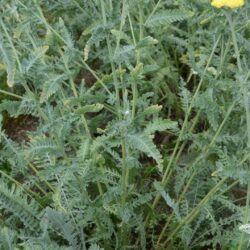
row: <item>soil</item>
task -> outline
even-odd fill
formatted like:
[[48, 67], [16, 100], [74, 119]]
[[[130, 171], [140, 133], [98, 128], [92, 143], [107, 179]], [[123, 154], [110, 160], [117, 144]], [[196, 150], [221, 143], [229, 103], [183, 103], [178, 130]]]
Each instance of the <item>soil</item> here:
[[5, 124], [4, 122], [3, 128], [10, 139], [20, 144], [27, 143], [29, 140], [28, 134], [26, 134], [30, 131], [35, 131], [37, 128], [39, 124], [39, 119], [33, 116], [29, 115], [22, 115], [17, 118], [9, 118], [5, 119]]

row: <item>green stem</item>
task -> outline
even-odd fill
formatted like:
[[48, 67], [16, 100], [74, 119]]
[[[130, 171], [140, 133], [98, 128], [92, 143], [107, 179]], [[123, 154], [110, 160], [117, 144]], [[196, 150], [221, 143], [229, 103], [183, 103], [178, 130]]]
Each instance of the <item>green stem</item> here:
[[154, 14], [158, 8], [162, 0], [159, 0], [155, 6], [153, 10], [149, 16], [148, 16], [147, 20], [146, 20], [144, 25], [146, 25], [148, 21]]
[[127, 198], [127, 174], [126, 157], [126, 151], [125, 142], [123, 139], [122, 144], [122, 191], [123, 189], [122, 194], [122, 203], [124, 206]]
[[228, 20], [232, 36], [233, 43], [236, 55], [237, 61], [237, 65], [240, 72], [242, 71], [242, 68], [240, 56], [238, 45], [235, 31], [234, 26], [232, 19], [231, 13], [230, 13], [226, 11], [225, 13]]
[[[187, 143], [186, 141], [184, 142], [183, 142], [179, 149], [179, 150], [175, 158], [174, 164], [178, 164], [176, 163], [178, 162], [182, 152], [183, 152], [184, 149]], [[198, 112], [193, 120], [192, 126], [191, 127], [189, 131], [189, 133], [193, 133], [192, 132], [197, 124], [199, 120], [201, 112], [202, 111], [198, 111]], [[172, 175], [174, 169], [172, 168], [169, 173], [166, 179], [166, 183], [168, 183], [168, 181]]]
[[[118, 81], [116, 73], [115, 66], [113, 60], [113, 58], [111, 44], [109, 37], [109, 35], [106, 39], [106, 41], [108, 49], [109, 57], [111, 65], [112, 73], [114, 84], [116, 95], [116, 107], [118, 111], [118, 117], [121, 118], [120, 109], [120, 97], [119, 90]], [[103, 0], [99, 0], [101, 1], [101, 7], [103, 22], [106, 27], [107, 24], [106, 12], [104, 2]]]
[[29, 166], [35, 173], [38, 178], [48, 186], [46, 187], [50, 187], [48, 188], [53, 192], [55, 192], [55, 190], [51, 185], [45, 178], [41, 177], [38, 170], [30, 163]]
[[[120, 48], [121, 34], [126, 21], [127, 13], [127, 2], [128, 1], [124, 0], [122, 2], [122, 9], [120, 25], [118, 36], [116, 42], [116, 46], [114, 54], [116, 54], [119, 50]], [[122, 92], [123, 102], [123, 106], [125, 106], [125, 92], [126, 87], [125, 84], [122, 84]], [[122, 70], [122, 66], [120, 61], [118, 64], [119, 72], [123, 71]], [[123, 83], [123, 78], [121, 73], [120, 76], [120, 82]]]
[[[133, 104], [132, 109], [132, 119], [134, 119], [135, 115], [137, 99], [137, 88], [135, 80], [133, 78], [132, 83], [132, 93], [133, 97], [132, 106]], [[128, 14], [128, 18], [131, 32], [133, 40], [133, 43], [136, 48], [136, 40], [133, 27], [131, 17], [129, 12]], [[139, 61], [139, 51], [136, 51], [137, 61], [137, 65]]]
[[112, 94], [109, 90], [105, 84], [98, 76], [96, 72], [92, 69], [90, 67], [82, 58], [80, 60], [82, 64], [82, 65], [79, 63], [77, 62], [75, 63], [79, 66], [84, 66], [94, 77], [101, 85], [110, 96], [112, 96]]
[[7, 91], [1, 90], [0, 89], [0, 93], [14, 97], [19, 99], [23, 99], [23, 97], [12, 93]]
[[[132, 93], [133, 97], [132, 104], [132, 119], [136, 118], [135, 117], [137, 104], [138, 98], [138, 94], [137, 79], [133, 79], [132, 82]], [[142, 40], [143, 36], [143, 14], [142, 9], [140, 4], [139, 7], [139, 40]], [[136, 51], [137, 66], [140, 62], [140, 49]], [[134, 42], [135, 44], [135, 38], [133, 38]], [[133, 33], [133, 28], [132, 30], [132, 35]]]
[[134, 30], [131, 18], [130, 13], [129, 11], [128, 13], [128, 17], [130, 28], [133, 41], [134, 46], [136, 46], [136, 42]]
[[112, 0], [109, 0], [110, 9], [112, 12], [113, 8], [113, 5]]
[[[121, 203], [123, 208], [125, 208], [127, 197], [127, 188], [128, 184], [129, 170], [126, 163], [126, 148], [125, 141], [123, 138], [122, 143], [122, 180], [121, 187], [122, 185], [122, 190]], [[127, 225], [123, 222], [122, 221], [121, 236], [123, 244], [123, 245], [127, 245], [128, 238], [127, 231]]]
[[[139, 4], [139, 40], [142, 40], [143, 38], [143, 31], [144, 33], [143, 26], [143, 10], [141, 4]], [[140, 48], [137, 52], [137, 64], [139, 64], [140, 60]]]
[[85, 14], [83, 15], [85, 15], [90, 18], [91, 18], [91, 17], [88, 12], [89, 11], [85, 11], [85, 9], [81, 7], [79, 3], [75, 0], [72, 0], [72, 1], [77, 7], [78, 8]]

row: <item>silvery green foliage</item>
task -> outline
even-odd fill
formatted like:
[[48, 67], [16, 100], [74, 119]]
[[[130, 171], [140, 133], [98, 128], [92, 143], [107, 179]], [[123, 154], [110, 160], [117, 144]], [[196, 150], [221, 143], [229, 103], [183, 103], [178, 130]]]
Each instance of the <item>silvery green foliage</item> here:
[[[235, 61], [235, 55], [231, 43], [230, 31], [223, 12], [211, 9], [206, 1], [185, 0], [175, 1], [123, 0], [95, 0], [91, 1], [69, 0], [52, 1], [48, 0], [0, 0], [0, 74], [1, 94], [0, 111], [1, 115], [0, 146], [0, 206], [1, 212], [0, 249], [88, 249], [92, 250], [113, 249], [166, 249], [165, 240], [177, 229], [176, 233], [168, 244], [171, 249], [237, 249], [241, 238], [239, 226], [243, 223], [245, 198], [241, 192], [250, 181], [246, 126], [247, 120], [242, 96], [245, 91], [249, 91], [247, 83], [249, 64], [249, 33], [247, 29], [248, 7], [237, 11], [236, 30], [244, 71], [239, 74]], [[25, 132], [25, 140], [20, 144], [9, 131], [8, 124], [19, 119], [24, 124], [31, 117], [38, 122], [34, 127], [24, 129], [17, 126], [14, 132]], [[206, 201], [202, 200], [224, 179], [228, 178]], [[219, 36], [220, 40], [210, 61], [210, 54]], [[158, 243], [159, 236], [165, 225], [166, 229]], [[159, 195], [159, 202], [154, 206], [154, 199]], [[243, 238], [243, 246], [247, 246], [247, 237]], [[239, 200], [234, 196], [237, 191], [241, 194]], [[163, 180], [167, 169], [167, 185]], [[238, 86], [243, 82], [243, 90]], [[240, 228], [246, 232], [247, 226]]]

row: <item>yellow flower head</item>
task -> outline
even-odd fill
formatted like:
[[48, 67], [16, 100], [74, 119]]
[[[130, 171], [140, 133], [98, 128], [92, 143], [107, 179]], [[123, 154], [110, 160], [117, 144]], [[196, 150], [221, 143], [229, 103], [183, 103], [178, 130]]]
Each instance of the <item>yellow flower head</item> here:
[[211, 5], [217, 8], [227, 7], [232, 8], [242, 7], [244, 4], [244, 0], [212, 0], [212, 1]]

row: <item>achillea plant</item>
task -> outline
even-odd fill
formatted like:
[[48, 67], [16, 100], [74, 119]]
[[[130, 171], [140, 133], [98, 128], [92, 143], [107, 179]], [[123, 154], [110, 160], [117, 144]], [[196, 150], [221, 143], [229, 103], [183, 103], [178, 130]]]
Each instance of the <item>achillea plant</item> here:
[[[250, 176], [249, 171], [250, 120], [249, 101], [249, 45], [248, 18], [249, 6], [243, 1], [211, 1], [212, 6], [223, 10], [213, 9], [208, 1], [161, 1], [135, 0], [51, 1], [1, 0], [0, 5], [0, 145], [0, 217], [0, 249], [108, 249], [231, 249], [247, 249], [248, 237], [238, 227], [249, 223]], [[238, 7], [237, 12], [229, 9]]]

